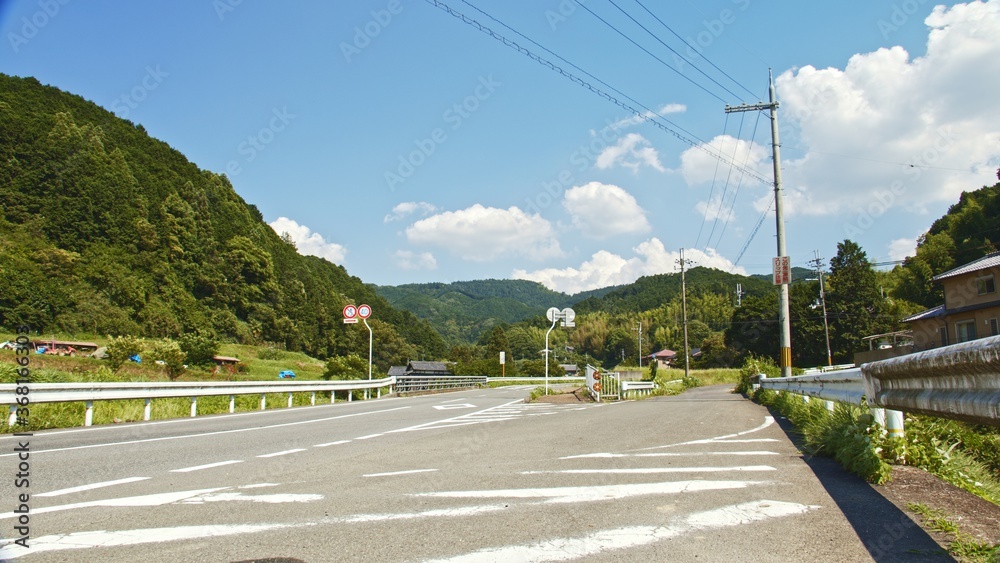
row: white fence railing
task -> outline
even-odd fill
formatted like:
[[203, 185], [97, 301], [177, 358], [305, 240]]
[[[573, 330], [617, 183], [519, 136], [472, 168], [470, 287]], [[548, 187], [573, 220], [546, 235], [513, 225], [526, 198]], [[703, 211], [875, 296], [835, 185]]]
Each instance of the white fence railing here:
[[[331, 392], [331, 403], [339, 390], [347, 393], [347, 401], [351, 400], [354, 390], [364, 390], [366, 399], [373, 389], [380, 398], [382, 389], [388, 387], [390, 394], [397, 380], [393, 377], [376, 380], [218, 382], [134, 382], [50, 383], [0, 384], [0, 404], [11, 405], [8, 426], [14, 426], [17, 421], [18, 407], [39, 403], [84, 402], [86, 407], [84, 426], [91, 426], [93, 419], [93, 402], [99, 400], [145, 399], [144, 420], [150, 420], [152, 399], [187, 397], [191, 399], [191, 417], [197, 416], [197, 397], [212, 396], [229, 396], [229, 412], [235, 412], [235, 396], [260, 394], [260, 410], [266, 409], [266, 394], [288, 393], [288, 406], [291, 406], [293, 393], [311, 393], [311, 405], [316, 403], [316, 392]], [[27, 389], [28, 393], [18, 393], [23, 390]]]
[[857, 368], [812, 375], [806, 375], [783, 378], [768, 378], [760, 376], [759, 387], [784, 391], [831, 401], [858, 404], [866, 401], [883, 423], [891, 435], [903, 435], [903, 412], [911, 412], [981, 424], [1000, 425], [1000, 335], [865, 364]]

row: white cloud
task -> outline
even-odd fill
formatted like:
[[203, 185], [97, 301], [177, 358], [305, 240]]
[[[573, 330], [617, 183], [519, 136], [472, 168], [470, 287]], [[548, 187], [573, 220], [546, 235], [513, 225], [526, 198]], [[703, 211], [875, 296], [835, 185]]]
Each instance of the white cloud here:
[[621, 128], [628, 127], [640, 124], [651, 118], [655, 117], [656, 115], [665, 116], [669, 114], [686, 112], [687, 108], [684, 104], [672, 103], [662, 105], [655, 115], [652, 111], [643, 112], [642, 115], [633, 115], [619, 120], [611, 124], [611, 128], [616, 130]]
[[636, 173], [641, 166], [647, 166], [662, 172], [666, 171], [660, 162], [658, 153], [643, 136], [636, 133], [629, 133], [617, 141], [614, 145], [606, 147], [597, 157], [595, 164], [598, 169], [607, 169], [617, 165], [627, 168]]
[[[727, 182], [732, 189], [741, 184], [763, 185], [759, 178], [744, 173], [740, 169], [746, 169], [765, 179], [771, 179], [770, 152], [765, 144], [757, 142], [752, 145], [749, 141], [735, 138], [729, 135], [718, 135], [706, 144], [685, 150], [681, 155], [680, 170], [687, 184], [692, 185], [715, 182], [716, 186], [721, 189]], [[730, 166], [730, 162], [736, 164], [739, 168]], [[724, 160], [720, 160], [717, 156], [722, 156]]]
[[[598, 288], [631, 283], [643, 276], [676, 272], [680, 255], [678, 251], [668, 251], [660, 240], [654, 237], [633, 248], [634, 256], [628, 259], [604, 250], [594, 253], [589, 261], [585, 261], [578, 268], [570, 267], [561, 269], [551, 268], [529, 272], [520, 268], [514, 271], [512, 277], [518, 279], [525, 279], [538, 282], [553, 290], [571, 294]], [[745, 275], [745, 270], [741, 267], [733, 268], [732, 262], [711, 249], [704, 252], [696, 249], [687, 249], [685, 253], [685, 258], [694, 262], [694, 266], [710, 267]]]
[[399, 250], [393, 254], [393, 261], [397, 268], [404, 270], [435, 270], [437, 267], [437, 262], [432, 253], [428, 252], [416, 253], [411, 251]]
[[891, 240], [888, 246], [888, 252], [891, 260], [904, 260], [905, 258], [915, 256], [916, 253], [917, 239], [902, 238]]
[[600, 239], [619, 234], [648, 232], [651, 228], [643, 209], [633, 196], [618, 186], [593, 182], [571, 188], [565, 191], [563, 205], [572, 217], [572, 221], [585, 237]]
[[274, 221], [270, 223], [271, 228], [280, 235], [287, 232], [300, 254], [321, 257], [337, 264], [342, 264], [348, 250], [342, 245], [326, 241], [323, 236], [304, 225], [300, 225], [295, 221], [286, 217], [280, 217]]
[[392, 212], [384, 217], [384, 223], [388, 223], [394, 221], [402, 219], [415, 213], [420, 213], [423, 217], [436, 211], [436, 207], [430, 203], [424, 202], [404, 202], [393, 207]]
[[1000, 158], [1000, 106], [989, 93], [1000, 90], [1000, 0], [935, 7], [924, 23], [929, 27], [926, 55], [911, 60], [904, 48], [895, 47], [853, 56], [843, 70], [837, 68], [817, 69], [811, 66], [784, 72], [777, 78], [782, 124], [793, 126], [806, 153], [802, 158], [784, 161], [784, 184], [797, 189], [786, 201], [786, 212], [811, 215], [857, 212], [896, 207], [919, 212], [933, 202], [954, 202], [961, 192], [991, 181]]
[[534, 260], [539, 260], [560, 256], [562, 252], [551, 224], [538, 214], [530, 215], [518, 208], [500, 209], [477, 204], [467, 209], [440, 213], [418, 221], [405, 230], [407, 238], [412, 244], [436, 246], [443, 248], [465, 260], [481, 262], [494, 260], [506, 256], [519, 256]]

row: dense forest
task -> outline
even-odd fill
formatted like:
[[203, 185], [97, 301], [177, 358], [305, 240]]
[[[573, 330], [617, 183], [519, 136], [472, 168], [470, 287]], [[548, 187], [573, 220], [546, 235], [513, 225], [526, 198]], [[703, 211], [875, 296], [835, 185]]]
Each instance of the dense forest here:
[[339, 322], [344, 304], [367, 302], [377, 310], [377, 363], [385, 366], [412, 358], [440, 359], [446, 351], [443, 341], [427, 322], [389, 305], [374, 289], [327, 260], [298, 254], [293, 244], [275, 233], [264, 221], [260, 212], [236, 193], [226, 176], [200, 169], [166, 144], [148, 136], [143, 127], [119, 118], [93, 103], [31, 79], [0, 75], [0, 287], [0, 326], [9, 331], [24, 323], [39, 332], [167, 337], [196, 332], [215, 339], [246, 343], [271, 343], [320, 358], [367, 351], [367, 335]]

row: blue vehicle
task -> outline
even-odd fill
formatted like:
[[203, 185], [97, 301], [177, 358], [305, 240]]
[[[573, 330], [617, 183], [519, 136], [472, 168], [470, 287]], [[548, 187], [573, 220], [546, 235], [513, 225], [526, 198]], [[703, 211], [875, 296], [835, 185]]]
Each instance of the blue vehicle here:
[[278, 377], [279, 378], [295, 378], [296, 376], [293, 370], [284, 370], [279, 372]]

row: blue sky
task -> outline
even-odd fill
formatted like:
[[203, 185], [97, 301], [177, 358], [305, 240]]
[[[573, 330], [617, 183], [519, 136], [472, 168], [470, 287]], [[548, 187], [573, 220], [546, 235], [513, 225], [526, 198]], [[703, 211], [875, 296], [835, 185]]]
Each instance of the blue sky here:
[[[845, 237], [859, 242], [874, 262], [897, 260], [912, 252], [915, 239], [965, 191], [995, 183], [1000, 157], [1000, 0], [939, 5], [924, 0], [817, 2], [738, 0], [681, 1], [447, 0], [445, 4], [605, 91], [611, 90], [548, 54], [548, 49], [668, 120], [691, 144], [566, 78], [426, 1], [284, 2], [213, 0], [158, 2], [27, 0], [2, 3], [0, 72], [31, 77], [82, 96], [146, 128], [203, 168], [228, 175], [239, 195], [259, 208], [276, 230], [292, 234], [301, 252], [325, 256], [367, 282], [384, 284], [514, 277], [532, 279], [569, 294], [673, 270], [681, 247], [694, 263], [744, 273], [768, 273], [775, 251], [769, 120], [756, 112], [725, 114], [724, 105], [766, 100], [768, 69], [772, 67], [778, 89], [788, 248], [793, 265], [806, 266], [816, 250], [828, 260]], [[543, 46], [533, 44], [482, 12]]]

